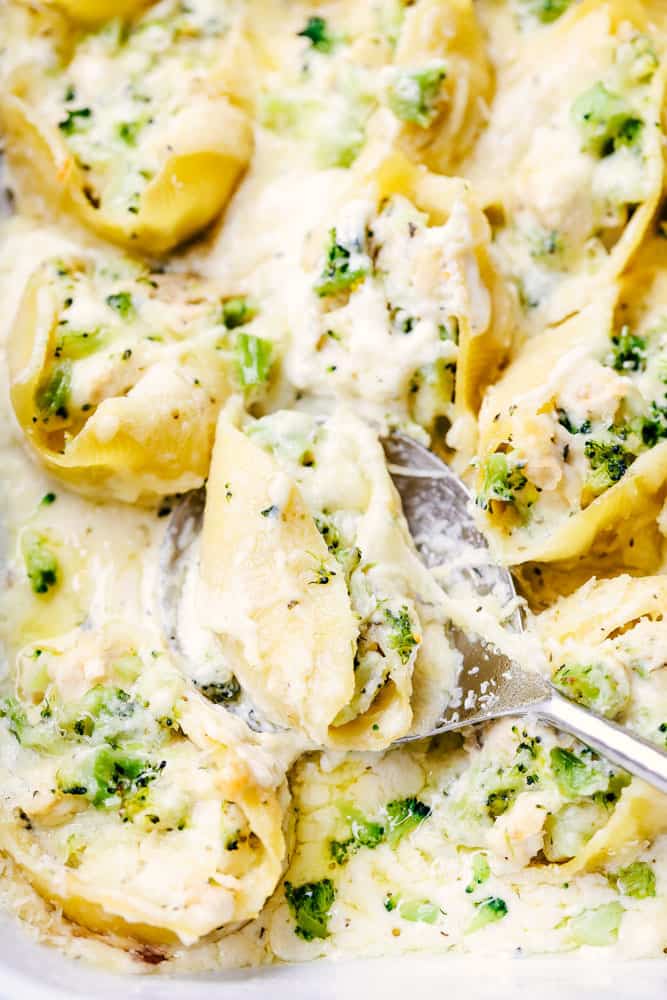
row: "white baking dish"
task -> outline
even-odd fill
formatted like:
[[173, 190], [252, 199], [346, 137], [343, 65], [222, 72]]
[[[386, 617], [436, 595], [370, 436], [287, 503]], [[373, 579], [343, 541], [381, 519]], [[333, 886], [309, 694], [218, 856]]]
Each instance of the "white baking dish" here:
[[236, 1000], [240, 998], [270, 998], [274, 1000], [416, 1000], [445, 997], [450, 1000], [506, 1000], [525, 997], [553, 1000], [657, 1000], [667, 996], [667, 961], [608, 962], [590, 954], [552, 958], [491, 958], [480, 955], [465, 957], [411, 957], [345, 962], [321, 961], [307, 964], [172, 978], [162, 975], [143, 977], [116, 976], [64, 958], [55, 951], [34, 944], [12, 918], [0, 917], [0, 1000], [204, 1000]]

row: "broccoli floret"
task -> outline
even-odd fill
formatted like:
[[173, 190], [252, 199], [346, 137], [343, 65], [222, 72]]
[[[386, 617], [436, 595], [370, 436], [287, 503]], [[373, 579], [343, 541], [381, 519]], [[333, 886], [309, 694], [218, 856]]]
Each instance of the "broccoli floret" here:
[[387, 820], [386, 829], [386, 835], [387, 841], [391, 847], [395, 847], [403, 838], [422, 824], [431, 814], [431, 808], [414, 796], [389, 802], [386, 807]]
[[117, 312], [120, 317], [124, 319], [131, 319], [135, 314], [135, 309], [132, 297], [130, 293], [126, 291], [110, 294], [106, 299], [106, 303]]
[[71, 364], [66, 361], [54, 366], [50, 373], [38, 386], [35, 396], [35, 405], [45, 420], [54, 415], [65, 419], [68, 415], [67, 406], [69, 399], [71, 387]]
[[136, 147], [138, 137], [141, 131], [147, 123], [145, 119], [138, 119], [133, 121], [128, 121], [122, 122], [117, 125], [116, 132], [118, 138], [128, 146], [131, 147]]
[[111, 688], [100, 685], [96, 685], [78, 702], [65, 706], [60, 722], [61, 731], [65, 736], [91, 737], [100, 721], [104, 721], [105, 739], [110, 741], [113, 735], [109, 730], [109, 723], [120, 722], [119, 730], [122, 732], [125, 727], [124, 721], [134, 716], [138, 706], [128, 693], [119, 688]]
[[367, 266], [351, 267], [352, 251], [338, 242], [336, 228], [331, 228], [329, 235], [330, 239], [324, 268], [322, 273], [315, 285], [315, 290], [320, 297], [334, 296], [344, 292], [350, 291], [367, 276], [368, 270]]
[[512, 505], [522, 519], [526, 518], [536, 499], [536, 491], [523, 472], [520, 465], [510, 465], [507, 456], [501, 452], [496, 452], [488, 457], [483, 466], [483, 476], [482, 487], [476, 497], [476, 503], [485, 510], [489, 509], [491, 504], [496, 501]]
[[246, 297], [238, 296], [226, 300], [222, 305], [221, 319], [226, 329], [232, 330], [251, 322], [256, 316], [258, 311], [256, 306]]
[[356, 851], [359, 848], [352, 836], [343, 841], [339, 840], [329, 840], [329, 852], [332, 859], [338, 866], [343, 866]]
[[60, 569], [56, 556], [50, 547], [46, 537], [34, 531], [25, 531], [22, 537], [22, 553], [29, 581], [34, 594], [43, 595], [47, 594], [59, 583]]
[[557, 411], [558, 420], [559, 424], [565, 428], [569, 433], [574, 435], [579, 434], [586, 434], [590, 432], [591, 428], [591, 421], [587, 419], [582, 422], [579, 426], [573, 424], [571, 419], [565, 410], [558, 408]]
[[85, 131], [88, 129], [91, 123], [92, 113], [91, 109], [87, 107], [76, 109], [68, 109], [66, 112], [66, 117], [58, 123], [58, 127], [64, 135], [69, 136], [73, 134]]
[[125, 803], [129, 799], [155, 779], [164, 767], [164, 761], [157, 765], [141, 756], [108, 746], [104, 746], [97, 750], [91, 766], [86, 773], [80, 773], [73, 781], [70, 777], [59, 775], [59, 788], [63, 794], [83, 796], [90, 801], [95, 808], [102, 809]]
[[307, 882], [295, 887], [287, 880], [284, 887], [286, 900], [296, 922], [295, 933], [304, 940], [310, 941], [316, 938], [324, 939], [328, 936], [328, 925], [331, 908], [335, 899], [336, 893], [333, 883], [328, 877], [319, 881]]
[[633, 145], [640, 136], [644, 122], [632, 112], [621, 96], [609, 90], [602, 82], [598, 82], [591, 88], [579, 96], [572, 106], [571, 113], [572, 119], [582, 138], [582, 149], [601, 158], [613, 154], [621, 147]]
[[343, 865], [362, 847], [373, 849], [385, 840], [385, 827], [380, 823], [369, 820], [353, 807], [343, 805], [342, 810], [350, 825], [350, 836], [344, 840], [332, 840], [329, 844], [330, 855], [337, 864]]
[[325, 19], [319, 16], [310, 16], [305, 27], [299, 32], [297, 36], [306, 38], [310, 41], [311, 47], [322, 53], [330, 53], [334, 46], [334, 39], [329, 33], [327, 23]]
[[[597, 760], [593, 758], [588, 761], [569, 750], [561, 747], [553, 747], [550, 752], [550, 762], [554, 777], [559, 788], [563, 794], [574, 797], [606, 792], [613, 778], [605, 773]], [[582, 752], [590, 755], [590, 750]]]
[[397, 118], [424, 128], [432, 124], [438, 113], [438, 105], [443, 82], [447, 75], [445, 63], [439, 61], [421, 69], [397, 70], [387, 92], [388, 105]]
[[50, 711], [44, 711], [39, 722], [34, 725], [29, 722], [23, 705], [14, 698], [7, 698], [0, 702], [0, 718], [7, 718], [10, 732], [22, 747], [46, 754], [61, 752], [64, 746], [63, 740], [48, 722]]
[[642, 443], [648, 447], [653, 447], [659, 441], [667, 437], [667, 407], [658, 405], [654, 400], [651, 404], [650, 416], [644, 418], [641, 424], [641, 433]]
[[573, 0], [518, 0], [525, 11], [540, 22], [545, 24], [553, 22], [565, 13]]
[[653, 870], [648, 863], [638, 861], [618, 870], [613, 876], [620, 892], [625, 895], [638, 899], [642, 899], [656, 896], [656, 878]]
[[226, 704], [238, 700], [241, 692], [241, 687], [235, 676], [231, 675], [229, 679], [223, 682], [214, 682], [197, 685], [202, 694], [209, 700], [215, 704]]
[[471, 933], [476, 931], [491, 923], [497, 922], [505, 917], [508, 912], [508, 907], [504, 900], [498, 897], [489, 897], [474, 904], [477, 909], [477, 913], [467, 928], [466, 933]]
[[514, 801], [518, 792], [518, 788], [512, 786], [493, 791], [487, 796], [486, 803], [486, 808], [488, 813], [491, 818], [495, 819], [504, 814]]
[[584, 444], [584, 453], [589, 462], [592, 472], [587, 482], [590, 487], [597, 493], [601, 493], [621, 479], [627, 470], [636, 459], [636, 455], [628, 451], [619, 443], [589, 440]]
[[245, 333], [239, 333], [236, 338], [235, 351], [238, 376], [241, 386], [245, 389], [263, 385], [268, 381], [271, 369], [273, 348], [271, 341]]
[[629, 687], [617, 678], [602, 664], [563, 664], [552, 674], [552, 682], [556, 687], [573, 700], [601, 714], [612, 718], [616, 717], [625, 706], [629, 696]]
[[617, 371], [643, 371], [646, 366], [646, 340], [632, 333], [627, 325], [623, 325], [618, 334], [612, 336], [613, 351], [606, 362]]
[[420, 638], [415, 632], [407, 607], [403, 606], [397, 614], [385, 608], [385, 618], [387, 623], [391, 628], [389, 639], [389, 646], [397, 652], [401, 663], [405, 664], [409, 661], [414, 649], [419, 645]]
[[475, 855], [472, 862], [472, 876], [471, 881], [466, 887], [465, 891], [469, 894], [475, 891], [476, 887], [481, 885], [489, 878], [491, 871], [486, 855], [481, 853]]

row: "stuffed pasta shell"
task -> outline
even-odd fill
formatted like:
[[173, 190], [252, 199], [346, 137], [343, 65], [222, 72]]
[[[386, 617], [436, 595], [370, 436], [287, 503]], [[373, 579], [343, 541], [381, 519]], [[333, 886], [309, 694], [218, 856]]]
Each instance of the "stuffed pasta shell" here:
[[294, 5], [289, 12], [270, 4], [262, 6], [262, 23], [253, 40], [264, 73], [260, 85], [255, 84], [255, 105], [258, 122], [291, 145], [302, 143], [319, 167], [351, 167], [362, 151], [370, 134], [379, 126], [407, 153], [437, 170], [451, 170], [467, 150], [484, 122], [484, 109], [492, 88], [491, 70], [471, 0], [442, 3], [424, 0], [405, 6], [386, 1], [370, 5], [361, 5], [342, 0], [306, 17], [302, 6]]
[[477, 500], [483, 524], [498, 552], [507, 562], [561, 562], [583, 556], [592, 560], [603, 556], [610, 565], [655, 569], [660, 556], [660, 535], [656, 522], [663, 503], [667, 466], [664, 371], [667, 274], [663, 265], [663, 249], [658, 241], [647, 244], [615, 293], [612, 289], [595, 304], [554, 330], [528, 342], [496, 386], [488, 392], [480, 417], [480, 443]]
[[463, 160], [486, 123], [487, 109], [493, 95], [493, 72], [472, 0], [457, 0], [444, 4], [436, 0], [420, 0], [407, 8], [393, 63], [384, 73], [384, 102], [401, 125], [397, 143], [410, 155], [438, 173], [453, 173]]
[[[538, 34], [528, 32], [518, 44], [518, 59], [509, 62], [501, 77], [489, 124], [463, 171], [472, 178], [495, 229], [495, 243], [505, 271], [518, 288], [526, 329], [535, 332], [570, 315], [588, 301], [598, 280], [613, 278], [623, 270], [647, 229], [659, 198], [662, 182], [662, 163], [660, 118], [664, 87], [664, 67], [656, 38], [648, 36], [649, 23], [641, 5], [620, 0], [584, 0]], [[568, 59], [554, 64], [549, 53], [560, 45], [570, 53]]]
[[489, 257], [489, 227], [465, 181], [435, 176], [382, 146], [370, 148], [360, 161], [349, 191], [307, 247], [305, 258], [307, 282], [291, 302], [293, 335], [286, 360], [286, 373], [296, 386], [324, 396], [357, 398], [362, 411], [377, 420], [424, 430], [442, 447], [446, 440], [466, 457], [474, 447], [475, 419], [484, 388], [495, 377], [510, 348], [512, 303]]
[[232, 104], [217, 81], [228, 40], [233, 38], [236, 10], [234, 3], [219, 6], [202, 0], [186, 6], [172, 0], [163, 0], [132, 22], [115, 21], [75, 38], [66, 56], [54, 51], [48, 73], [29, 63], [17, 68], [2, 97], [1, 112], [15, 162], [26, 169], [51, 200], [71, 211], [98, 234], [117, 243], [153, 254], [162, 254], [200, 230], [219, 215], [251, 155], [252, 135], [246, 115]]
[[153, 272], [128, 259], [81, 257], [46, 261], [28, 282], [9, 341], [12, 404], [19, 423], [36, 455], [51, 472], [82, 492], [132, 502], [200, 486], [207, 474], [217, 413], [231, 391], [244, 392], [248, 401], [257, 400], [267, 386], [272, 362], [272, 343], [250, 332], [257, 308], [243, 296], [223, 298], [214, 286], [194, 277]]
[[59, 906], [70, 920], [129, 949], [141, 941], [168, 949], [180, 943], [188, 945], [256, 915], [280, 876], [286, 853], [283, 831], [286, 803], [284, 790], [259, 786], [232, 747], [200, 739], [195, 702], [202, 697], [189, 688], [163, 652], [145, 648], [121, 625], [108, 625], [101, 631], [79, 631], [20, 651], [13, 683], [4, 681], [5, 697], [0, 701], [3, 791], [0, 813], [0, 843], [36, 889]]
[[221, 415], [208, 484], [201, 549], [202, 606], [206, 624], [216, 633], [240, 683], [270, 720], [304, 733], [313, 743], [338, 747], [380, 748], [409, 731], [413, 719], [412, 690], [429, 684], [430, 710], [436, 713], [450, 697], [460, 660], [444, 639], [446, 616], [442, 591], [415, 554], [376, 434], [348, 411], [340, 410], [323, 419], [301, 412], [278, 411], [238, 431]]
[[[667, 673], [664, 651], [665, 623], [663, 619], [667, 590], [667, 581], [661, 575], [638, 578], [621, 576], [611, 579], [589, 581], [570, 596], [561, 598], [535, 620], [550, 661], [552, 682], [570, 698], [599, 713], [620, 722], [661, 747], [667, 747]], [[634, 779], [631, 787], [625, 790], [610, 822], [589, 840], [579, 861], [581, 865], [611, 869], [635, 860], [639, 844], [667, 832], [667, 797], [638, 779]]]

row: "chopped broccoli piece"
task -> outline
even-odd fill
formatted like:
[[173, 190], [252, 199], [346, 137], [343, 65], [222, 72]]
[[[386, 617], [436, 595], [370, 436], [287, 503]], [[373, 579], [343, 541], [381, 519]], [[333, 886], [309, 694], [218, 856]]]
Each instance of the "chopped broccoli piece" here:
[[438, 61], [422, 69], [397, 70], [387, 92], [388, 105], [396, 117], [403, 121], [415, 124], [426, 129], [436, 118], [439, 110], [438, 105], [443, 82], [447, 75], [445, 63]]
[[139, 134], [146, 124], [145, 120], [137, 119], [139, 120], [121, 122], [117, 125], [116, 129], [117, 137], [129, 147], [135, 147], [137, 143], [137, 139]]
[[58, 127], [63, 134], [67, 136], [87, 130], [90, 125], [90, 120], [92, 116], [91, 108], [86, 107], [76, 109], [68, 109], [66, 112], [66, 117], [58, 123]]
[[350, 291], [367, 276], [368, 270], [367, 266], [351, 267], [352, 251], [338, 242], [336, 229], [332, 228], [329, 233], [330, 241], [327, 251], [325, 265], [321, 275], [315, 285], [315, 290], [320, 297], [334, 296], [344, 292]]
[[387, 841], [391, 847], [396, 847], [403, 838], [422, 824], [431, 815], [431, 808], [415, 797], [408, 797], [404, 799], [390, 801], [386, 807], [387, 820], [386, 831]]
[[271, 341], [245, 333], [239, 333], [236, 338], [235, 350], [238, 375], [242, 387], [246, 389], [262, 385], [268, 381], [271, 369], [272, 361], [273, 346]]
[[222, 322], [227, 330], [232, 330], [251, 322], [256, 316], [258, 311], [256, 307], [247, 297], [239, 296], [225, 300], [222, 305]]
[[613, 350], [606, 362], [617, 371], [643, 371], [646, 366], [646, 340], [632, 333], [627, 325], [623, 325], [619, 333], [612, 337]]
[[71, 360], [78, 360], [90, 356], [103, 346], [106, 340], [106, 336], [100, 329], [89, 331], [67, 331], [58, 337], [55, 353], [56, 357]]
[[131, 699], [130, 695], [122, 689], [100, 685], [96, 685], [79, 701], [65, 707], [60, 723], [62, 734], [69, 737], [92, 737], [96, 727], [102, 720], [105, 724], [104, 738], [110, 742], [116, 734], [110, 732], [108, 727], [109, 721], [119, 723], [119, 733], [124, 730], [124, 721], [132, 717], [137, 709], [137, 702]]
[[332, 859], [338, 866], [343, 866], [356, 851], [358, 847], [353, 837], [351, 837], [343, 841], [339, 840], [330, 840], [329, 845], [329, 852]]
[[103, 809], [122, 804], [155, 779], [163, 768], [163, 763], [156, 765], [143, 757], [104, 745], [96, 751], [92, 765], [73, 780], [59, 774], [59, 788], [63, 794], [85, 796], [95, 808]]
[[564, 409], [558, 408], [557, 412], [559, 424], [565, 428], [569, 433], [574, 435], [579, 434], [586, 434], [590, 432], [591, 428], [591, 421], [587, 419], [582, 422], [579, 426], [573, 424], [571, 419]]
[[606, 946], [611, 945], [616, 941], [624, 910], [621, 904], [617, 902], [613, 902], [589, 909], [585, 909], [567, 921], [567, 925], [572, 939], [577, 945]]
[[492, 502], [496, 501], [512, 505], [522, 519], [526, 518], [530, 509], [534, 505], [536, 498], [536, 491], [523, 472], [520, 464], [510, 465], [506, 455], [501, 452], [496, 452], [488, 457], [483, 466], [483, 480], [481, 489], [477, 495], [476, 502], [484, 510], [488, 510]]
[[508, 907], [504, 900], [498, 897], [489, 896], [485, 899], [475, 903], [477, 912], [471, 923], [467, 926], [466, 933], [472, 933], [482, 928], [491, 923], [497, 922], [505, 917], [508, 912]]
[[334, 39], [329, 33], [327, 23], [325, 19], [319, 16], [310, 16], [306, 25], [298, 34], [299, 37], [304, 37], [310, 41], [311, 47], [322, 53], [330, 53], [334, 45]]
[[231, 675], [229, 679], [223, 682], [214, 682], [197, 685], [202, 694], [209, 700], [215, 704], [224, 704], [236, 701], [239, 697], [241, 692], [241, 687], [235, 676]]
[[601, 802], [589, 800], [582, 800], [566, 804], [555, 813], [550, 813], [545, 821], [544, 832], [543, 851], [547, 860], [557, 863], [566, 861], [577, 855], [594, 834], [608, 821], [609, 815], [608, 808]]
[[554, 22], [568, 10], [572, 0], [518, 0], [525, 9], [527, 14], [528, 13], [540, 22], [545, 24]]
[[53, 492], [47, 492], [42, 498], [40, 502], [41, 506], [49, 506], [53, 504], [57, 499], [57, 495]]
[[667, 407], [661, 406], [654, 401], [651, 404], [651, 411], [649, 416], [644, 418], [641, 424], [641, 435], [642, 443], [648, 447], [652, 447], [660, 440], [667, 437]]
[[135, 309], [131, 294], [126, 291], [116, 292], [106, 297], [106, 303], [120, 315], [124, 319], [132, 318], [135, 314]]
[[488, 813], [491, 818], [495, 819], [504, 814], [514, 801], [518, 792], [518, 788], [514, 787], [507, 787], [489, 793], [486, 800], [486, 808]]
[[563, 794], [571, 796], [587, 795], [602, 791], [608, 784], [607, 779], [595, 760], [588, 763], [570, 750], [560, 747], [552, 747], [550, 754], [550, 760], [552, 769], [557, 785]]
[[60, 568], [58, 561], [45, 536], [33, 531], [25, 531], [22, 537], [21, 548], [26, 570], [33, 592], [39, 595], [45, 595], [59, 583]]
[[392, 893], [388, 893], [384, 901], [384, 907], [387, 912], [393, 912], [397, 908], [399, 901], [399, 897]]
[[326, 938], [328, 934], [328, 924], [330, 917], [330, 911], [336, 896], [335, 888], [331, 879], [326, 878], [319, 881], [307, 882], [295, 887], [290, 882], [286, 881], [284, 886], [286, 900], [296, 922], [295, 933], [304, 940], [310, 941], [316, 938]]
[[36, 391], [35, 399], [36, 406], [45, 419], [54, 415], [64, 419], [68, 417], [67, 405], [69, 400], [71, 385], [71, 364], [67, 361], [54, 366], [50, 373], [39, 385]]
[[358, 821], [354, 820], [352, 824], [352, 832], [356, 842], [362, 846], [372, 849], [378, 846], [384, 839], [385, 833], [383, 825], [376, 822], [365, 821]]
[[401, 663], [405, 664], [409, 661], [414, 649], [419, 645], [420, 638], [414, 631], [413, 625], [406, 606], [403, 606], [397, 614], [385, 608], [385, 617], [387, 624], [391, 626], [391, 631], [389, 641], [391, 648], [397, 652]]
[[575, 701], [601, 714], [612, 718], [616, 717], [625, 706], [629, 696], [629, 687], [602, 664], [563, 664], [552, 674], [552, 682], [560, 690]]
[[648, 863], [638, 861], [618, 870], [615, 874], [614, 878], [622, 894], [638, 899], [642, 899], [656, 896], [656, 880], [654, 872]]
[[491, 871], [486, 855], [479, 853], [474, 856], [472, 863], [472, 878], [465, 890], [469, 894], [475, 890], [477, 886], [481, 885], [489, 878]]
[[450, 316], [448, 320], [438, 326], [439, 339], [443, 341], [450, 341], [457, 345], [459, 342], [459, 322], [457, 316]]
[[22, 747], [42, 753], [50, 754], [62, 752], [65, 744], [59, 735], [49, 723], [50, 712], [43, 712], [40, 721], [34, 725], [29, 722], [23, 705], [16, 698], [8, 698], [0, 701], [0, 718], [7, 718], [10, 732]]
[[629, 467], [635, 460], [636, 456], [627, 450], [619, 443], [587, 440], [584, 446], [584, 453], [589, 462], [592, 472], [587, 482], [590, 487], [597, 493], [601, 493], [621, 479]]
[[350, 824], [350, 836], [343, 841], [335, 840], [330, 841], [329, 845], [330, 855], [337, 864], [342, 865], [362, 847], [373, 849], [385, 840], [385, 827], [380, 823], [369, 820], [353, 806], [349, 805], [341, 806], [343, 814]]
[[438, 906], [432, 902], [426, 899], [420, 900], [412, 899], [402, 901], [398, 908], [399, 915], [405, 920], [412, 922], [421, 922], [431, 924], [436, 923], [440, 911]]
[[631, 111], [621, 96], [609, 90], [602, 82], [598, 82], [591, 88], [579, 96], [572, 106], [571, 113], [572, 119], [582, 138], [582, 149], [601, 158], [612, 154], [623, 146], [631, 146], [636, 142], [643, 128], [643, 121]]

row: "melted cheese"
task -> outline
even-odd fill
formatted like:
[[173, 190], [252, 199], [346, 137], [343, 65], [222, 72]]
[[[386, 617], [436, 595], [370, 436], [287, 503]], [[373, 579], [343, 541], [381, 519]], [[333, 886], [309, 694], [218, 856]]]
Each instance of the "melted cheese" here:
[[[510, 720], [402, 747], [393, 740], [428, 728], [462, 693], [447, 624], [478, 631], [577, 699], [664, 746], [667, 721], [664, 555], [667, 428], [664, 222], [654, 217], [662, 189], [661, 112], [665, 59], [664, 17], [650, 0], [436, 0], [175, 2], [103, 4], [64, 0], [27, 5], [13, 0], [0, 11], [0, 106], [10, 163], [3, 177], [15, 200], [1, 219], [2, 409], [0, 767], [0, 857], [3, 902], [59, 949], [125, 971], [202, 970], [343, 955], [571, 951], [636, 958], [661, 955], [667, 943], [667, 821], [664, 798], [565, 736], [528, 720]], [[444, 455], [477, 491], [477, 516], [495, 554], [514, 567], [534, 608], [519, 636], [501, 627], [507, 610], [456, 585], [457, 570], [486, 559], [449, 538], [435, 540], [443, 565], [430, 571], [419, 561], [377, 439], [391, 430], [408, 432]], [[175, 607], [164, 610], [164, 538], [179, 493], [207, 485], [203, 531], [182, 536]], [[216, 219], [215, 227], [176, 254], [173, 250]]]

